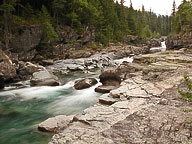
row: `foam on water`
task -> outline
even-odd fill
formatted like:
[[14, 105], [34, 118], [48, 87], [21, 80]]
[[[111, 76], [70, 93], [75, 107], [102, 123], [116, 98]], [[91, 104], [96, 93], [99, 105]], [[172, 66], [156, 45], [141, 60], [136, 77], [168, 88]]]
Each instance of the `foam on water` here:
[[4, 88], [8, 90], [10, 91], [5, 91], [0, 93], [0, 96], [9, 96], [9, 97], [11, 96], [12, 98], [19, 97], [23, 100], [30, 100], [35, 98], [36, 99], [48, 98], [49, 97], [54, 95], [58, 95], [60, 92], [60, 90], [63, 90], [68, 89], [73, 87], [74, 81], [71, 81], [62, 86], [58, 86], [52, 87], [48, 86], [34, 87], [30, 87], [18, 89], [10, 90], [8, 89], [12, 89], [10, 88]]
[[95, 92], [94, 89], [100, 85], [102, 84], [100, 83], [97, 84], [89, 88], [81, 90], [74, 90], [72, 94], [66, 95], [62, 95], [55, 101], [51, 103], [47, 106], [47, 111], [56, 115], [62, 113], [68, 114], [75, 113], [84, 109], [90, 105], [94, 104], [98, 99], [98, 98], [101, 94]]

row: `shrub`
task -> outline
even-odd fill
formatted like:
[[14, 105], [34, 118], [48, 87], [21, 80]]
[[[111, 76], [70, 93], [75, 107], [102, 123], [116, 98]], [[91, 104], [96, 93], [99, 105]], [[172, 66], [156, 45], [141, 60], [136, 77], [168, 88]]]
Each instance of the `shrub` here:
[[182, 90], [177, 91], [181, 94], [183, 100], [187, 101], [188, 102], [192, 102], [192, 81], [190, 79], [188, 74], [186, 73], [185, 72], [184, 79], [185, 84], [187, 87], [187, 91], [185, 92]]

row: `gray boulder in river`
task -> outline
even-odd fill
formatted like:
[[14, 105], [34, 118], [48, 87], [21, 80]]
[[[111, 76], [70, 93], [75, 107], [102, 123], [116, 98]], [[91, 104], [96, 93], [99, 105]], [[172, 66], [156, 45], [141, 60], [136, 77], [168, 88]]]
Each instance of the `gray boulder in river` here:
[[84, 79], [83, 79], [75, 81], [75, 83], [74, 88], [78, 90], [79, 90], [83, 89], [88, 88], [98, 83], [98, 81], [96, 79], [92, 78], [86, 78]]
[[30, 79], [31, 86], [56, 86], [60, 85], [60, 83], [58, 77], [57, 77], [51, 73], [46, 70], [42, 70], [44, 71], [41, 71], [33, 73], [31, 80]]

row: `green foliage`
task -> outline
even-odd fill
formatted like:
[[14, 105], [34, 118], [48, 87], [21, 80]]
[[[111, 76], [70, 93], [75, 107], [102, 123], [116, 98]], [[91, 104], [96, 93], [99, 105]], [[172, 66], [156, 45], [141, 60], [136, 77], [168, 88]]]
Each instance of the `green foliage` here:
[[190, 31], [192, 27], [192, 2], [190, 1], [184, 1], [179, 7], [177, 12], [175, 12], [177, 13], [173, 15], [172, 20], [172, 33], [178, 33], [184, 31]]
[[177, 91], [181, 94], [183, 100], [184, 98], [185, 101], [192, 102], [192, 81], [190, 79], [188, 74], [185, 74], [184, 77], [184, 81], [187, 87], [187, 92], [185, 92], [182, 90]]
[[57, 38], [58, 38], [58, 36], [56, 32], [55, 32], [53, 27], [50, 21], [50, 16], [45, 6], [43, 4], [42, 9], [40, 15], [41, 23], [42, 21], [43, 31], [44, 35], [47, 40], [48, 38], [48, 41], [53, 40]]
[[149, 27], [149, 25], [147, 25], [143, 28], [141, 37], [145, 39], [149, 39], [152, 38], [153, 33], [151, 31]]
[[[168, 35], [170, 32], [170, 23], [171, 25], [170, 17], [166, 16], [156, 15], [155, 13], [146, 11], [143, 5], [142, 11], [133, 9], [132, 4], [128, 7], [124, 6], [124, 0], [114, 2], [114, 0], [49, 0], [45, 1], [33, 0], [34, 1], [26, 0], [4, 0], [4, 3], [0, 7], [0, 13], [5, 13], [8, 22], [12, 19], [12, 15], [15, 15], [17, 19], [17, 22], [22, 23], [22, 21], [31, 24], [37, 23], [37, 24], [41, 23], [43, 28], [44, 35], [48, 41], [56, 39], [57, 35], [54, 30], [54, 26], [60, 25], [67, 25], [72, 27], [78, 34], [82, 34], [84, 32], [90, 31], [95, 34], [97, 42], [107, 45], [111, 41], [122, 41], [126, 35], [135, 35], [144, 38], [148, 39], [162, 35]], [[190, 20], [189, 16], [190, 15], [186, 16], [188, 21]], [[6, 21], [2, 19], [1, 21]]]

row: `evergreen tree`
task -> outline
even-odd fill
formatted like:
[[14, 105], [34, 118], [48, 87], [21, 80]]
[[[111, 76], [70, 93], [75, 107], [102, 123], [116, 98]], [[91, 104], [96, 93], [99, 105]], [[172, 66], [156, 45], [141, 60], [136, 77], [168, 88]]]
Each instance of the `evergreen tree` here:
[[173, 2], [172, 12], [171, 16], [175, 16], [176, 10], [176, 5], [175, 0]]
[[13, 21], [13, 12], [15, 11], [16, 1], [17, 0], [3, 0], [3, 4], [1, 5], [0, 6], [0, 11], [4, 12], [3, 13], [3, 17], [4, 31], [4, 32], [5, 48], [8, 49], [9, 41], [9, 33], [11, 33], [11, 28]]

